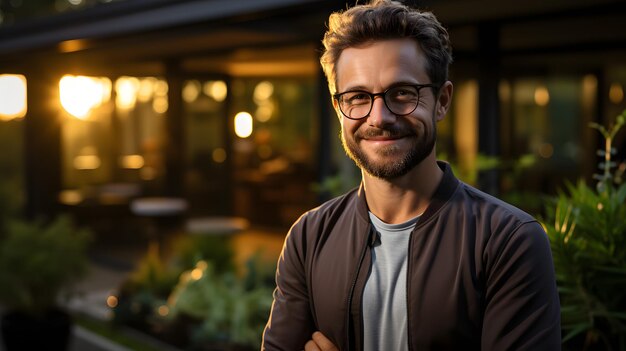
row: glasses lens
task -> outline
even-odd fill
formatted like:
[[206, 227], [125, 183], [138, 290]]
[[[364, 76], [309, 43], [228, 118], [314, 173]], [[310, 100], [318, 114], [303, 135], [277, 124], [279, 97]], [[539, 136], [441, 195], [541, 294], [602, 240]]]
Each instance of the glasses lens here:
[[419, 101], [419, 89], [413, 86], [400, 86], [389, 89], [386, 93], [384, 97], [387, 106], [392, 113], [399, 115], [406, 115], [412, 113], [415, 109]]
[[344, 115], [350, 118], [355, 119], [359, 119], [365, 117], [369, 114], [371, 108], [372, 102], [371, 96], [364, 92], [354, 91], [356, 92], [347, 92], [342, 94], [339, 100], [339, 105], [341, 110]]

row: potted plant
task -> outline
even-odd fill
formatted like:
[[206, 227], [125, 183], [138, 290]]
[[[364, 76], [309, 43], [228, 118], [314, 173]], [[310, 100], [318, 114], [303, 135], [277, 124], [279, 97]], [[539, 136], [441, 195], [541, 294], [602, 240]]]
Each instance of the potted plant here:
[[7, 351], [16, 350], [66, 350], [69, 337], [71, 322], [69, 315], [60, 308], [58, 303], [63, 293], [68, 291], [69, 284], [78, 280], [86, 273], [87, 263], [86, 247], [92, 235], [88, 231], [75, 228], [67, 217], [60, 217], [48, 224], [11, 220], [6, 222], [0, 234], [0, 303], [4, 308], [1, 321], [3, 337]]

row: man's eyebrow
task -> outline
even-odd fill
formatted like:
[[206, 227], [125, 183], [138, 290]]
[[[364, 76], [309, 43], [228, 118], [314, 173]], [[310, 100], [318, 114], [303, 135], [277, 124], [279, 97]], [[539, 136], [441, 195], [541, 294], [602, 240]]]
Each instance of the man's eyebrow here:
[[[387, 89], [399, 86], [412, 85], [425, 84], [429, 84], [427, 83], [421, 83], [414, 81], [397, 81], [387, 86], [383, 91], [387, 90]], [[365, 86], [363, 85], [356, 85], [354, 86], [350, 86], [344, 90], [340, 91], [339, 93], [345, 92], [358, 91], [364, 91], [372, 93], [376, 93], [371, 91]]]
[[363, 85], [356, 85], [354, 86], [350, 86], [347, 88], [339, 92], [339, 93], [343, 92], [358, 91], [365, 91], [369, 92], [369, 89]]

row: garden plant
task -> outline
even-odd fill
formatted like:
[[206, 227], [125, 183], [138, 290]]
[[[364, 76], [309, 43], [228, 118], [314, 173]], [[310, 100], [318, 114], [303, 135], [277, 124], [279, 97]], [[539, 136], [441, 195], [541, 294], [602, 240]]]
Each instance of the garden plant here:
[[593, 177], [598, 182], [592, 187], [581, 180], [576, 184], [568, 184], [566, 190], [556, 198], [553, 207], [548, 208], [545, 223], [551, 244], [561, 302], [561, 310], [564, 350], [626, 350], [626, 185], [622, 178], [626, 164], [612, 161], [616, 152], [613, 146], [614, 138], [625, 122], [626, 110], [617, 119], [612, 127], [606, 128], [597, 124], [591, 125], [603, 135], [605, 148], [597, 153], [602, 159], [599, 165], [600, 173]]

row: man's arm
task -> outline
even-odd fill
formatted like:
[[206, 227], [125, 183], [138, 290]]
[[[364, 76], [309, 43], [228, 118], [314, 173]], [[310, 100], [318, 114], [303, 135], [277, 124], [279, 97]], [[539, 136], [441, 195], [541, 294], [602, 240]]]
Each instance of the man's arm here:
[[273, 295], [274, 299], [269, 319], [264, 331], [261, 350], [283, 350], [287, 351], [302, 350], [315, 330], [313, 319], [310, 308], [308, 289], [306, 279], [304, 260], [305, 255], [303, 242], [304, 234], [301, 229], [305, 219], [301, 218], [292, 228], [286, 238], [283, 249], [278, 261], [276, 275], [276, 288]]
[[491, 257], [486, 272], [485, 310], [482, 333], [482, 350], [561, 350], [560, 307], [551, 252], [547, 236], [539, 224], [535, 222], [522, 224], [514, 233], [501, 240], [507, 240], [489, 248]]

